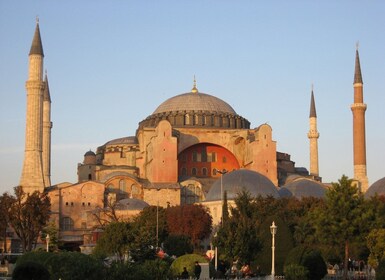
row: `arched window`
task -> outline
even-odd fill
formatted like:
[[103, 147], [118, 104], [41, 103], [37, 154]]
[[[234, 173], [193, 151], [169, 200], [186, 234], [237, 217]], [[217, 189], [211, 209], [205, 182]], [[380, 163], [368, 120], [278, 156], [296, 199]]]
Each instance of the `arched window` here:
[[141, 192], [140, 187], [138, 185], [134, 184], [131, 187], [132, 197], [137, 198], [140, 196]]
[[192, 169], [192, 175], [195, 176], [197, 175], [197, 170], [194, 166]]
[[190, 125], [190, 118], [189, 114], [185, 114], [185, 125]]
[[207, 168], [203, 167], [205, 168], [202, 168], [202, 174], [203, 176], [207, 176]]
[[63, 217], [61, 222], [61, 226], [62, 230], [66, 231], [71, 230], [73, 230], [74, 224], [73, 220], [69, 217]]
[[183, 175], [186, 176], [187, 174], [187, 170], [184, 166], [181, 171], [182, 175], [183, 177]]
[[126, 192], [126, 184], [125, 179], [124, 181], [123, 179], [119, 181], [119, 188], [121, 192]]
[[192, 160], [193, 162], [197, 162], [198, 158], [198, 154], [197, 151], [193, 151], [192, 156]]
[[189, 184], [188, 186], [183, 186], [181, 192], [181, 199], [182, 203], [187, 204], [191, 204], [202, 201], [203, 197], [202, 196], [202, 192], [200, 186], [197, 186], [193, 184]]

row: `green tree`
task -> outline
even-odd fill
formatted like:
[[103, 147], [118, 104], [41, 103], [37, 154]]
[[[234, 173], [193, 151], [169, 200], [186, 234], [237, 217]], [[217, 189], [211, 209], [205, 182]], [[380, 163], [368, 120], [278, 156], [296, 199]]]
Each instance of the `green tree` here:
[[365, 220], [363, 208], [364, 204], [364, 199], [362, 194], [354, 184], [352, 184], [353, 180], [343, 175], [337, 183], [333, 183], [331, 188], [326, 192], [325, 206], [315, 209], [313, 213], [313, 220], [316, 234], [319, 239], [327, 245], [334, 246], [340, 244], [344, 244], [344, 279], [347, 279], [347, 275], [349, 251], [349, 245], [358, 238], [362, 238], [366, 234], [361, 230], [366, 227], [367, 221]]
[[229, 220], [229, 213], [228, 204], [227, 195], [227, 191], [224, 191], [223, 203], [222, 212], [222, 222], [225, 223]]
[[249, 193], [243, 190], [235, 200], [236, 207], [231, 208], [231, 215], [227, 221], [220, 228], [214, 241], [214, 245], [221, 249], [226, 259], [230, 260], [237, 259], [242, 263], [250, 263], [255, 257], [261, 249], [261, 243], [257, 233], [256, 223], [253, 215], [255, 210], [255, 208]]
[[35, 248], [39, 235], [48, 222], [50, 215], [50, 199], [46, 193], [40, 193], [36, 191], [31, 194], [26, 194], [20, 186], [14, 188], [15, 195], [12, 202], [9, 212], [9, 222], [10, 224], [21, 241], [23, 252], [28, 252]]
[[53, 222], [49, 222], [45, 228], [43, 228], [42, 233], [42, 241], [43, 239], [46, 243], [47, 241], [47, 236], [49, 239], [48, 238], [49, 243], [49, 251], [57, 251], [59, 246], [59, 241], [58, 237], [59, 231], [55, 224], [55, 222], [51, 221]]
[[175, 256], [177, 257], [181, 256], [185, 254], [189, 254], [193, 253], [193, 245], [190, 238], [188, 236], [182, 235], [176, 235], [172, 234], [167, 237], [164, 243], [164, 248], [166, 253], [171, 256]]
[[385, 259], [385, 229], [373, 229], [369, 234], [367, 237], [367, 245], [370, 251], [368, 262], [372, 267], [377, 268], [380, 261], [384, 259]]
[[[133, 224], [137, 233], [136, 240], [138, 244], [140, 243], [155, 247], [160, 245], [164, 241], [168, 234], [166, 218], [165, 209], [161, 207], [154, 206], [150, 206], [143, 209], [138, 216], [137, 215], [133, 221]], [[158, 234], [158, 240], [156, 239]]]
[[104, 255], [102, 254], [111, 255], [116, 255], [119, 261], [124, 262], [124, 256], [128, 254], [130, 250], [130, 245], [135, 239], [131, 224], [123, 222], [113, 222], [106, 226], [103, 233], [101, 237], [97, 242], [94, 254], [99, 255]]

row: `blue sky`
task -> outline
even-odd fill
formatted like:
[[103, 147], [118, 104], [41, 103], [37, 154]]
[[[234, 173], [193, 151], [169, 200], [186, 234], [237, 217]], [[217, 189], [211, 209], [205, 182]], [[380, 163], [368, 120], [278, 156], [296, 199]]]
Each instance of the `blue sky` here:
[[272, 127], [278, 151], [289, 153], [298, 166], [309, 167], [309, 141], [307, 137], [311, 86], [313, 82], [318, 117], [320, 174], [325, 182], [336, 181], [344, 174], [353, 177], [352, 116], [350, 106], [353, 101], [353, 79], [356, 41], [360, 42], [360, 55], [364, 84], [364, 99], [368, 106], [366, 115], [367, 163], [370, 184], [384, 176], [385, 132], [383, 122], [385, 118], [385, 70], [384, 1], [226, 1], [182, 1], [40, 1], [12, 1], [0, 0], [0, 132], [0, 192], [8, 191], [19, 183], [23, 160], [26, 98], [25, 83], [28, 72], [28, 55], [35, 27], [35, 19], [38, 15], [52, 99], [52, 183], [76, 182], [76, 168], [86, 151], [93, 150], [111, 139], [134, 135], [139, 122], [150, 114], [166, 99], [191, 89], [194, 74], [200, 91], [219, 97], [230, 104], [239, 114], [248, 119], [253, 128], [268, 122]]

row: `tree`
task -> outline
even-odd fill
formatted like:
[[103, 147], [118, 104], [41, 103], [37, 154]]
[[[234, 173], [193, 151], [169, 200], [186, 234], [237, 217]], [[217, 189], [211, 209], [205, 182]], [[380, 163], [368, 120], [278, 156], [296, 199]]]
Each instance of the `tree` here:
[[50, 214], [50, 199], [46, 193], [41, 193], [36, 191], [31, 194], [26, 194], [20, 186], [14, 188], [15, 196], [13, 197], [11, 206], [9, 212], [9, 222], [18, 237], [20, 238], [23, 252], [28, 252], [35, 248], [39, 236], [42, 230], [49, 220]]
[[385, 229], [373, 229], [369, 234], [367, 237], [367, 245], [370, 251], [368, 262], [372, 267], [377, 268], [379, 263], [381, 260], [385, 260]]
[[106, 226], [103, 233], [101, 237], [98, 241], [94, 252], [96, 255], [101, 254], [112, 255], [116, 255], [121, 263], [124, 261], [124, 256], [128, 254], [130, 249], [130, 245], [134, 240], [134, 234], [132, 229], [132, 225], [130, 223], [122, 222], [113, 222]]
[[4, 193], [0, 198], [0, 238], [4, 240], [3, 245], [3, 252], [7, 252], [6, 244], [5, 239], [6, 241], [6, 237], [7, 229], [9, 225], [9, 212], [12, 204], [14, 200], [14, 198], [7, 193]]
[[235, 200], [236, 207], [231, 208], [231, 215], [227, 221], [220, 228], [214, 241], [214, 245], [222, 249], [222, 251], [225, 257], [230, 260], [237, 259], [242, 263], [250, 263], [255, 257], [261, 249], [261, 243], [257, 233], [256, 223], [254, 218], [255, 204], [253, 204], [250, 194], [243, 190]]
[[164, 248], [166, 253], [171, 256], [175, 256], [177, 257], [181, 256], [185, 254], [191, 254], [193, 251], [193, 245], [190, 238], [184, 235], [169, 235], [166, 239], [164, 243]]
[[347, 279], [347, 275], [349, 251], [349, 244], [358, 238], [363, 238], [364, 234], [361, 230], [366, 227], [367, 220], [366, 222], [363, 209], [364, 203], [364, 199], [362, 194], [355, 185], [352, 184], [353, 180], [343, 175], [337, 183], [333, 183], [331, 188], [326, 192], [325, 206], [316, 208], [313, 213], [313, 220], [316, 234], [320, 240], [330, 245], [344, 244], [344, 279]]
[[93, 212], [93, 216], [96, 220], [100, 226], [101, 228], [105, 228], [109, 223], [113, 222], [117, 222], [121, 221], [118, 216], [116, 211], [119, 204], [120, 203], [111, 197], [107, 197], [107, 204], [105, 208], [97, 207]]
[[190, 237], [195, 247], [198, 246], [200, 241], [210, 236], [212, 228], [212, 219], [207, 208], [201, 205], [189, 204], [187, 205], [183, 205], [170, 207], [166, 209], [166, 213], [167, 225], [169, 234], [184, 235]]

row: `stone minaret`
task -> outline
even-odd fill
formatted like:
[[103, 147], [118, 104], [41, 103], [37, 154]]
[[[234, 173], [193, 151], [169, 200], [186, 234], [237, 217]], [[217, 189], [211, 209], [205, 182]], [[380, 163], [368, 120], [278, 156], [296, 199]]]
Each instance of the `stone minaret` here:
[[365, 113], [367, 106], [363, 100], [363, 82], [361, 72], [359, 56], [358, 47], [357, 45], [356, 53], [355, 68], [354, 81], [353, 85], [354, 87], [354, 103], [350, 106], [353, 114], [353, 137], [354, 175], [354, 179], [360, 182], [361, 191], [364, 192], [368, 189], [368, 183], [366, 161], [365, 119]]
[[26, 83], [27, 99], [26, 125], [25, 150], [23, 168], [20, 183], [20, 185], [26, 193], [31, 193], [37, 190], [43, 193], [45, 184], [44, 183], [42, 159], [42, 137], [43, 115], [43, 93], [45, 84], [42, 78], [43, 76], [43, 62], [44, 56], [40, 34], [39, 25], [38, 20], [29, 55], [29, 72], [28, 79]]
[[319, 176], [318, 155], [318, 142], [319, 134], [317, 130], [317, 119], [315, 103], [313, 89], [313, 85], [312, 88], [311, 96], [310, 111], [309, 119], [310, 125], [310, 129], [308, 133], [308, 137], [310, 141], [310, 175], [316, 176], [317, 177]]
[[45, 187], [51, 186], [50, 175], [51, 177], [51, 131], [52, 127], [51, 116], [51, 101], [47, 74], [46, 72], [44, 81], [45, 85], [43, 96], [43, 115], [42, 148], [42, 155], [43, 171]]

